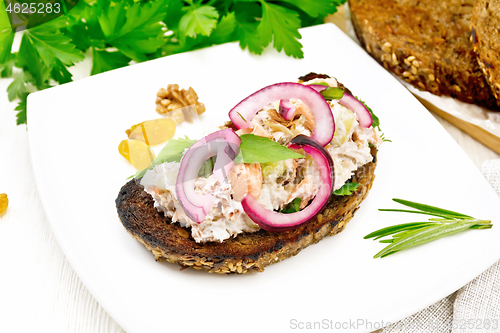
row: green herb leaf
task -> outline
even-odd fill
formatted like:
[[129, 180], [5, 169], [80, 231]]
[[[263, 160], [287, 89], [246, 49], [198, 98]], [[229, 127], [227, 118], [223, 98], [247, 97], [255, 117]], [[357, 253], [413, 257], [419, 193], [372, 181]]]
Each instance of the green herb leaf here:
[[208, 159], [207, 159], [200, 169], [198, 175], [200, 177], [207, 178], [213, 173], [213, 169], [216, 161], [216, 157], [215, 156]]
[[[84, 52], [92, 45], [92, 39], [96, 39], [94, 38], [98, 37], [93, 35], [93, 31], [87, 27], [92, 23], [90, 22], [83, 23], [80, 18], [77, 19], [70, 16], [69, 20], [71, 23], [66, 27], [62, 29], [63, 33], [71, 39], [73, 44], [80, 50]], [[99, 36], [99, 39], [103, 38], [103, 36]]]
[[491, 220], [480, 220], [464, 214], [432, 206], [400, 199], [392, 199], [403, 205], [417, 209], [415, 210], [385, 209], [378, 209], [381, 211], [394, 211], [429, 215], [439, 217], [437, 218], [429, 218], [429, 222], [419, 222], [400, 224], [380, 229], [365, 236], [364, 239], [373, 238], [376, 240], [387, 236], [392, 235], [391, 239], [378, 240], [382, 243], [391, 243], [375, 255], [374, 258], [381, 258], [405, 249], [418, 245], [430, 242], [446, 236], [470, 229], [487, 229], [492, 227]]
[[29, 71], [33, 78], [33, 81], [40, 90], [49, 87], [48, 82], [51, 77], [60, 83], [65, 83], [71, 80], [71, 74], [66, 70], [65, 66], [70, 66], [84, 58], [83, 53], [74, 46], [69, 38], [61, 34], [56, 30], [42, 30], [39, 26], [35, 29], [25, 31], [21, 43], [18, 55], [18, 59], [17, 66]]
[[[136, 61], [143, 61], [148, 60], [147, 54], [151, 54], [157, 50], [165, 43], [164, 30], [164, 24], [160, 21], [165, 15], [167, 11], [167, 0], [156, 0], [145, 3], [135, 2], [132, 6], [120, 9], [124, 12], [116, 18], [118, 22], [113, 34], [109, 39], [109, 43], [119, 49], [126, 56]], [[122, 14], [124, 17], [124, 25], [120, 24]]]
[[27, 105], [27, 94], [26, 97], [18, 103], [18, 106], [13, 110], [18, 111], [18, 112], [16, 116], [17, 118], [17, 125], [26, 124], [27, 122], [27, 113], [26, 109]]
[[167, 11], [164, 19], [162, 20], [167, 24], [167, 28], [171, 30], [177, 29], [180, 21], [183, 15], [184, 1], [180, 0], [169, 0], [167, 6]]
[[326, 100], [339, 100], [343, 97], [344, 91], [342, 88], [334, 87], [328, 87], [328, 88], [321, 90], [320, 93], [324, 98]]
[[291, 214], [289, 213], [294, 213], [300, 211], [300, 204], [302, 200], [301, 198], [295, 198], [294, 200], [284, 207], [283, 208], [280, 212], [280, 213]]
[[198, 33], [208, 37], [217, 24], [217, 20], [219, 16], [219, 14], [215, 8], [211, 6], [205, 5], [198, 7], [194, 6], [190, 6], [185, 15], [181, 19], [179, 23], [179, 29], [182, 34], [191, 37], [195, 37]]
[[235, 31], [237, 24], [235, 14], [231, 12], [226, 15], [227, 16], [222, 17], [217, 26], [210, 35], [209, 41], [213, 44], [221, 44], [235, 39]]
[[170, 139], [165, 146], [151, 164], [148, 168], [138, 171], [134, 177], [138, 179], [142, 178], [147, 171], [152, 169], [156, 166], [163, 163], [168, 162], [179, 162], [182, 158], [184, 151], [192, 146], [197, 140], [190, 140], [187, 136], [184, 138], [174, 139]]
[[234, 162], [237, 163], [265, 163], [298, 158], [304, 158], [304, 156], [270, 139], [252, 134], [245, 134], [240, 136], [241, 140], [240, 151]]
[[423, 211], [406, 210], [400, 209], [379, 209], [379, 211], [389, 211], [398, 212], [413, 213], [417, 214], [430, 215], [445, 218], [449, 217], [448, 216], [443, 214], [427, 212]]
[[340, 188], [335, 191], [333, 191], [333, 194], [339, 196], [350, 195], [357, 190], [360, 185], [358, 183], [354, 183], [350, 182], [352, 183], [346, 183]]
[[135, 2], [130, 7], [126, 9], [126, 18], [125, 23], [118, 32], [117, 34], [121, 36], [126, 36], [130, 33], [137, 33], [138, 29], [143, 37], [156, 37], [162, 30], [163, 25], [159, 23], [167, 13], [168, 5], [169, 1], [163, 0], [157, 0], [155, 1], [148, 1], [143, 4], [139, 2]]
[[32, 41], [28, 33], [25, 33], [22, 38], [20, 48], [18, 53], [16, 66], [22, 68], [27, 72], [31, 74], [33, 78], [33, 83], [40, 89], [42, 89], [48, 85], [48, 81], [50, 78], [50, 72], [49, 68], [45, 65], [32, 42]]
[[[34, 13], [30, 14], [27, 22], [26, 23], [26, 29], [33, 29], [44, 24], [44, 28], [50, 27], [58, 29], [64, 26], [66, 22], [65, 17], [60, 17], [61, 13], [56, 13], [54, 10], [50, 13], [42, 11], [35, 11]], [[21, 1], [29, 4], [29, 2]]]
[[77, 5], [68, 15], [68, 25], [61, 30], [62, 33], [71, 38], [76, 47], [82, 51], [86, 51], [91, 46], [105, 49], [108, 45], [106, 45], [107, 41], [99, 22], [99, 16], [103, 14], [103, 10], [99, 10], [99, 3], [94, 1], [93, 5], [89, 5], [84, 1], [80, 1]]
[[381, 133], [380, 135], [380, 139], [381, 138], [383, 142], [392, 142], [392, 141], [386, 138], [385, 137], [384, 133]]
[[237, 21], [236, 34], [239, 40], [240, 47], [244, 49], [248, 47], [249, 51], [256, 54], [262, 54], [263, 48], [269, 44], [270, 42], [264, 43], [261, 37], [256, 32], [261, 21], [262, 11], [262, 7], [259, 3], [253, 2], [235, 2], [232, 8], [234, 10], [236, 21]]
[[239, 23], [237, 33], [237, 35], [240, 41], [239, 42], [241, 48], [244, 49], [248, 47], [249, 51], [259, 55], [263, 53], [264, 44], [259, 37], [254, 34], [258, 26], [258, 23]]
[[23, 85], [30, 82], [40, 90], [50, 87], [50, 82], [66, 83], [73, 79], [68, 67], [83, 59], [83, 53], [92, 48], [93, 64], [92, 75], [127, 65], [130, 60], [139, 62], [172, 54], [237, 40], [242, 48], [248, 48], [250, 52], [261, 54], [264, 48], [272, 42], [277, 50], [298, 58], [303, 57], [298, 28], [321, 23], [325, 14], [332, 13], [343, 0], [279, 0], [275, 1], [261, 0], [204, 1], [198, 0], [157, 0], [149, 1], [127, 0], [85, 0], [69, 6], [60, 17], [35, 14], [27, 16], [21, 13], [17, 16], [28, 29], [24, 32], [18, 53], [12, 53], [12, 44], [14, 37], [4, 3], [0, 1], [0, 77], [11, 77], [13, 66], [21, 68], [26, 75], [11, 86], [8, 92], [11, 96], [23, 97]]
[[238, 111], [237, 113], [243, 120], [244, 121], [246, 122], [246, 119], [242, 116], [244, 115], [241, 115]]
[[98, 16], [98, 20], [101, 28], [106, 38], [111, 38], [118, 34], [121, 27], [125, 24], [126, 16], [126, 1], [98, 1], [97, 3], [98, 9], [100, 12]]
[[299, 8], [310, 16], [315, 17], [326, 14], [326, 13], [331, 14], [335, 13], [337, 7], [345, 2], [345, 0], [317, 0], [313, 1], [307, 0], [278, 0], [283, 1], [291, 4]]
[[[233, 12], [230, 12], [221, 18], [215, 29], [213, 29], [209, 36], [198, 34], [193, 38], [189, 37], [181, 38], [182, 41], [165, 45], [161, 50], [167, 54], [172, 54], [202, 48], [216, 44], [220, 44], [236, 40], [237, 39], [236, 28], [238, 23]], [[174, 40], [172, 37], [171, 41]]]
[[365, 236], [364, 239], [374, 238], [375, 240], [389, 235], [399, 233], [399, 232], [409, 230], [416, 229], [435, 224], [432, 222], [415, 222], [411, 223], [408, 223], [391, 226], [384, 228], [380, 229]]
[[391, 244], [386, 247], [375, 255], [374, 258], [384, 257], [402, 250], [418, 245], [430, 242], [434, 240], [466, 230], [477, 224], [477, 221], [463, 221], [459, 223], [456, 222], [448, 224], [436, 224], [414, 230], [394, 239]]
[[14, 38], [14, 34], [12, 31], [9, 18], [7, 13], [5, 9], [5, 1], [0, 2], [0, 64], [7, 62], [10, 57], [12, 45]]
[[50, 73], [51, 77], [60, 84], [63, 84], [72, 81], [72, 75], [62, 63], [57, 59]]
[[20, 73], [12, 82], [8, 87], [7, 89], [8, 97], [9, 101], [12, 101], [18, 97], [21, 99], [24, 94], [28, 94], [25, 86], [24, 77], [24, 73]]
[[25, 34], [36, 50], [44, 64], [49, 68], [55, 65], [58, 65], [57, 60], [66, 66], [71, 66], [75, 63], [84, 59], [82, 52], [76, 48], [69, 38], [59, 33], [55, 30], [51, 31], [31, 30], [33, 31], [27, 30]]
[[455, 218], [468, 219], [473, 217], [463, 214], [449, 210], [447, 210], [433, 206], [418, 203], [406, 200], [394, 198], [393, 201], [398, 203], [418, 210], [423, 212], [430, 213], [430, 215], [435, 215], [436, 213], [450, 218]]
[[93, 65], [91, 75], [93, 75], [104, 72], [114, 69], [124, 67], [129, 63], [131, 59], [127, 57], [118, 51], [113, 52], [109, 52], [104, 50], [98, 50], [94, 48], [93, 51]]
[[148, 54], [154, 53], [165, 43], [164, 30], [164, 23], [160, 21], [165, 15], [167, 11], [167, 0], [156, 0], [141, 4], [141, 2], [133, 2], [131, 6], [124, 1], [118, 2], [112, 1], [110, 6], [104, 6], [103, 11], [98, 13], [98, 21], [107, 43], [117, 48], [126, 56], [138, 62], [148, 60]]
[[297, 12], [284, 7], [262, 1], [262, 6], [263, 14], [261, 22], [258, 26], [257, 32], [262, 41], [263, 45], [267, 46], [270, 42], [274, 40], [273, 45], [278, 51], [284, 50], [285, 54], [297, 58], [303, 58], [302, 44], [297, 40], [302, 37], [298, 31], [301, 23]]

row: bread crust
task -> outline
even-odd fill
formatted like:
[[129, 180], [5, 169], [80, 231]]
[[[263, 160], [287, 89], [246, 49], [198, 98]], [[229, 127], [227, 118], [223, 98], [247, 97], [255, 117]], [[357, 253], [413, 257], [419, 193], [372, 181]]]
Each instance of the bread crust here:
[[381, 65], [404, 80], [420, 89], [425, 90], [437, 95], [447, 95], [469, 103], [480, 105], [493, 110], [500, 110], [500, 104], [493, 94], [477, 62], [470, 38], [470, 25], [474, 0], [349, 0], [352, 21], [356, 34], [362, 45]]
[[242, 233], [221, 243], [216, 242], [198, 243], [191, 237], [190, 230], [175, 223], [154, 208], [154, 200], [136, 180], [132, 180], [122, 187], [116, 200], [117, 211], [123, 225], [130, 234], [154, 254], [156, 260], [164, 259], [169, 262], [178, 264], [183, 268], [191, 267], [198, 270], [204, 270], [211, 273], [238, 274], [263, 271], [264, 267], [295, 255], [308, 246], [317, 243], [326, 236], [336, 234], [342, 231], [359, 207], [360, 203], [366, 198], [375, 177], [376, 157], [376, 148], [372, 147], [373, 161], [359, 168], [351, 180], [360, 184], [357, 190], [349, 196], [333, 196], [323, 211], [310, 221], [300, 225], [291, 230], [280, 232], [270, 232], [262, 229], [253, 233]]
[[498, 27], [500, 26], [500, 0], [477, 0], [474, 6], [471, 23], [471, 40], [474, 45], [474, 49], [477, 54], [478, 64], [485, 75], [492, 90], [500, 106], [500, 32]]

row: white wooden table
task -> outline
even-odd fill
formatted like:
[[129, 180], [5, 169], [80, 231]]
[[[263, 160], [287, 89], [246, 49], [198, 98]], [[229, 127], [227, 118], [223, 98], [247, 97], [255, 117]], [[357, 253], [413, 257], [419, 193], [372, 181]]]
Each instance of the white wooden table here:
[[[123, 331], [98, 304], [83, 285], [65, 258], [55, 239], [42, 207], [34, 181], [29, 152], [26, 126], [16, 126], [14, 109], [17, 104], [8, 102], [5, 92], [12, 79], [1, 79], [0, 87], [0, 193], [8, 193], [10, 203], [7, 212], [0, 217], [0, 332], [9, 332], [91, 333], [96, 332], [117, 333]], [[479, 168], [484, 160], [500, 158], [499, 155], [445, 121], [438, 119]], [[74, 69], [76, 78], [86, 76], [90, 71], [89, 62], [84, 62]]]

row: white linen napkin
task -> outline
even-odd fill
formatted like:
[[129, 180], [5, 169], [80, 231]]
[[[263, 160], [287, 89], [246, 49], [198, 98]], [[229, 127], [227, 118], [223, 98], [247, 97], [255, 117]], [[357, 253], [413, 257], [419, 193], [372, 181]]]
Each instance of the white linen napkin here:
[[[500, 332], [500, 260], [480, 275], [471, 282], [442, 300], [419, 312], [398, 322], [384, 328], [380, 333], [473, 333], [477, 332], [486, 333]], [[484, 161], [481, 171], [500, 197], [500, 159]]]

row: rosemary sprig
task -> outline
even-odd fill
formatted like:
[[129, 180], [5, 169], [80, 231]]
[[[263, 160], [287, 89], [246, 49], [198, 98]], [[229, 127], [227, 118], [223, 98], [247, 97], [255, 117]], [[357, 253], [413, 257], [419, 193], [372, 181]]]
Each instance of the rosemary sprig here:
[[[433, 241], [446, 236], [470, 229], [488, 229], [492, 227], [491, 220], [482, 220], [460, 213], [432, 206], [400, 199], [392, 199], [396, 202], [415, 209], [416, 210], [400, 209], [379, 209], [379, 211], [387, 211], [411, 213], [430, 215], [435, 217], [431, 218], [426, 222], [415, 222], [395, 225], [380, 229], [365, 236], [364, 239], [373, 238], [381, 243], [390, 243], [386, 247], [376, 254], [373, 258], [381, 258], [411, 247]], [[381, 238], [392, 235], [392, 238], [382, 239]]]

